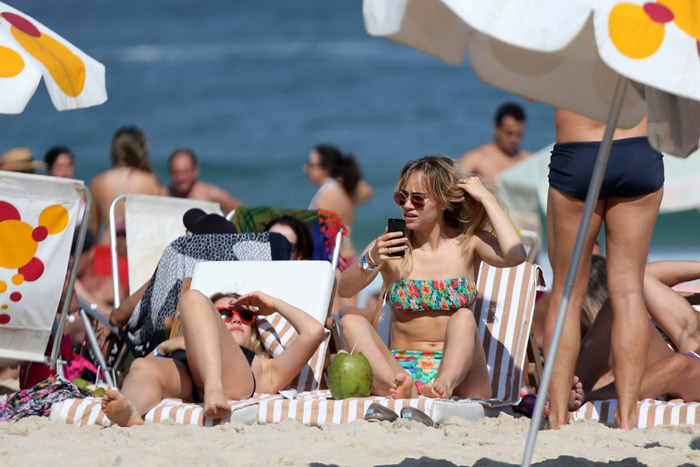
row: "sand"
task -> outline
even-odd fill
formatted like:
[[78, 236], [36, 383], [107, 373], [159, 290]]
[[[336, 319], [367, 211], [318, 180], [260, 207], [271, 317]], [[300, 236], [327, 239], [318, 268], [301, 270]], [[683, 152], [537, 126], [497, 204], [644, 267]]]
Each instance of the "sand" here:
[[[275, 465], [356, 466], [385, 465], [417, 466], [422, 465], [450, 466], [456, 465], [502, 466], [520, 465], [530, 422], [528, 418], [502, 414], [498, 417], [470, 421], [454, 418], [434, 429], [406, 420], [376, 423], [357, 421], [344, 425], [325, 425], [321, 427], [307, 427], [293, 420], [274, 425], [248, 425], [232, 424], [211, 428], [187, 426], [166, 422], [130, 428], [89, 426], [80, 428], [40, 417], [28, 417], [16, 423], [0, 423], [0, 457], [6, 466], [45, 465], [196, 465], [230, 464], [244, 466]], [[618, 466], [700, 465], [700, 425], [668, 426], [625, 432], [607, 427], [596, 422], [578, 422], [567, 426], [558, 432], [540, 431], [532, 463], [541, 466], [562, 465], [585, 466], [604, 464]], [[0, 387], [14, 387], [5, 381], [0, 381]]]

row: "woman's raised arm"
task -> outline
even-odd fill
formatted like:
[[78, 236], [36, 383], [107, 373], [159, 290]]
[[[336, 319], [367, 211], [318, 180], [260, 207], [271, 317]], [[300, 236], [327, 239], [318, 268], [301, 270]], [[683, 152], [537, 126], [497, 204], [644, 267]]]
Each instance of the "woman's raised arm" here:
[[525, 261], [527, 254], [517, 229], [493, 193], [485, 188], [478, 177], [468, 177], [458, 183], [470, 196], [483, 205], [490, 222], [494, 235], [484, 232], [478, 232], [473, 238], [475, 251], [480, 258], [490, 264], [497, 267], [510, 267], [515, 266]]
[[258, 391], [268, 393], [275, 393], [287, 386], [301, 371], [304, 366], [319, 346], [324, 336], [324, 327], [312, 316], [300, 309], [282, 300], [267, 295], [261, 292], [252, 292], [230, 302], [233, 305], [258, 306], [258, 314], [266, 316], [274, 312], [279, 313], [294, 327], [298, 334], [297, 338], [278, 356], [267, 360], [268, 364], [263, 364], [262, 381], [258, 381]]

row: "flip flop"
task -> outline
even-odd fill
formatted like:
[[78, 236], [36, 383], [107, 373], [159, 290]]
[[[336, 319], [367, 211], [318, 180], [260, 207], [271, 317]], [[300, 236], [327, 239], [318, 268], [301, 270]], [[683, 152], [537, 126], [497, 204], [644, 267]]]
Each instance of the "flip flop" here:
[[436, 425], [432, 418], [422, 411], [416, 408], [412, 407], [404, 407], [401, 411], [401, 418], [410, 420], [418, 422], [423, 424], [429, 427], [435, 427]]
[[393, 422], [400, 417], [392, 410], [377, 403], [372, 403], [368, 408], [363, 418], [364, 420], [369, 421], [384, 421]]

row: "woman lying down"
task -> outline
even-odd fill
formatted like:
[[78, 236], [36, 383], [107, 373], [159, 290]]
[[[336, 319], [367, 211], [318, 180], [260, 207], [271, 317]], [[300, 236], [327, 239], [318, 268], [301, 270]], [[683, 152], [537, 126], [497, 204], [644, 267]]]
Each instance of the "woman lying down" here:
[[[324, 333], [323, 326], [305, 312], [283, 301], [260, 292], [254, 292], [241, 296], [234, 294], [216, 294], [210, 299], [196, 289], [184, 293], [180, 300], [180, 317], [183, 336], [167, 340], [158, 345], [151, 355], [134, 360], [120, 391], [108, 389], [102, 401], [102, 409], [111, 421], [121, 426], [144, 424], [144, 415], [164, 398], [178, 398], [188, 402], [204, 402], [204, 415], [210, 418], [221, 418], [231, 414], [227, 400], [249, 399], [254, 393], [275, 393], [289, 385], [299, 373], [321, 343]], [[299, 336], [274, 359], [266, 354], [259, 340], [255, 321], [256, 315], [266, 316], [278, 312], [295, 328]]]

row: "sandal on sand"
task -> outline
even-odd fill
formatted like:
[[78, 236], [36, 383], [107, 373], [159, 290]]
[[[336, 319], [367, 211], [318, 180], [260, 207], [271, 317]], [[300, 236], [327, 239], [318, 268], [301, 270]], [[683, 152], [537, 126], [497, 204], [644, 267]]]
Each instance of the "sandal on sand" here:
[[386, 421], [393, 422], [400, 417], [392, 410], [377, 403], [372, 403], [368, 408], [363, 418], [367, 421]]
[[435, 427], [436, 425], [432, 418], [422, 411], [416, 408], [412, 407], [404, 407], [401, 411], [401, 418], [410, 420], [418, 422], [423, 424], [429, 427]]

